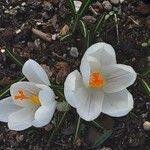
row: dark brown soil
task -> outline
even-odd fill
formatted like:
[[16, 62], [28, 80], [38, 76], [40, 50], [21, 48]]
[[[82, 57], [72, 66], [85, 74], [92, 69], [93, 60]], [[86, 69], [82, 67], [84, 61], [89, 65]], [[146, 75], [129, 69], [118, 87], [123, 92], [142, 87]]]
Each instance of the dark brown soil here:
[[[44, 0], [0, 0], [0, 50], [5, 49], [19, 56], [20, 56], [22, 62], [30, 58], [35, 60], [44, 65], [49, 74], [51, 82], [63, 85], [64, 79], [69, 72], [79, 67], [82, 56], [85, 50], [82, 38], [78, 32], [76, 36], [61, 42], [59, 39], [54, 40], [50, 43], [41, 39], [32, 33], [32, 27], [49, 34], [54, 34], [59, 33], [64, 25], [70, 25], [73, 15], [65, 0], [49, 0], [48, 4], [44, 4]], [[101, 31], [101, 38], [97, 37], [94, 38], [95, 42], [102, 41], [112, 44], [116, 51], [118, 62], [130, 65], [141, 75], [148, 69], [150, 59], [148, 53], [149, 47], [142, 47], [141, 44], [149, 40], [150, 34], [150, 16], [138, 13], [136, 8], [139, 4], [139, 0], [129, 0], [116, 7], [117, 11], [122, 11], [118, 14], [119, 22], [119, 39], [117, 39], [116, 30], [116, 26], [110, 21], [103, 25]], [[78, 117], [75, 110], [71, 109], [67, 114], [59, 130], [50, 143], [48, 143], [51, 133], [55, 128], [54, 124], [50, 124], [45, 127], [38, 129], [33, 127], [21, 132], [10, 131], [5, 123], [0, 123], [0, 149], [31, 149], [35, 150], [40, 149], [51, 149], [55, 150], [66, 149], [92, 149], [91, 147], [97, 137], [102, 132], [91, 123], [83, 121], [81, 121], [80, 131], [80, 135], [74, 145], [72, 143], [75, 132], [76, 122]], [[137, 79], [136, 83], [128, 89], [133, 94], [135, 102], [135, 106], [132, 112], [126, 116], [121, 118], [111, 118], [103, 114], [96, 120], [105, 127], [113, 131], [112, 135], [100, 146], [96, 149], [98, 150], [104, 146], [116, 150], [150, 150], [150, 131], [144, 131], [143, 126], [143, 122], [146, 120], [150, 121], [150, 100], [148, 96], [138, 79]], [[0, 90], [1, 90], [8, 86], [21, 76], [21, 67], [19, 66], [5, 53], [0, 53]], [[91, 19], [85, 19], [89, 28], [93, 31], [101, 12], [98, 12], [98, 16], [93, 15], [92, 11], [88, 11], [85, 15], [91, 16]], [[79, 52], [78, 58], [71, 57], [69, 52], [71, 47], [77, 47]], [[57, 120], [59, 114], [56, 113], [53, 121]], [[16, 33], [20, 28], [22, 32]], [[97, 20], [94, 22], [93, 16]], [[146, 77], [146, 81], [148, 82], [148, 77]], [[94, 4], [97, 1], [93, 1]]]

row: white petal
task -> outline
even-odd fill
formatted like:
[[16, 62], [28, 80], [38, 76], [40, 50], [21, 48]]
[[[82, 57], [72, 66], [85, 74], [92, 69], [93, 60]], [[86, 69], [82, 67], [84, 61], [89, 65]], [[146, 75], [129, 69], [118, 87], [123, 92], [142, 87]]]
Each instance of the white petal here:
[[78, 88], [82, 87], [83, 85], [83, 79], [82, 81], [81, 76], [79, 72], [80, 71], [74, 70], [76, 71], [71, 72], [67, 77], [64, 84], [64, 91], [65, 97], [67, 101], [72, 107], [76, 107], [76, 100], [77, 102], [75, 94]]
[[111, 116], [116, 117], [124, 116], [125, 115], [131, 111], [133, 107], [134, 103], [133, 98], [129, 91], [125, 89], [126, 90], [119, 91], [121, 92], [106, 94], [104, 97], [104, 99], [102, 107], [102, 112]]
[[103, 89], [107, 93], [112, 93], [120, 91], [128, 87], [134, 83], [136, 79], [136, 75], [137, 76], [135, 72], [132, 67], [125, 65], [119, 64], [115, 64], [117, 65], [113, 65], [107, 66], [102, 68], [102, 72], [104, 75], [105, 81], [106, 79], [106, 84]]
[[43, 106], [39, 107], [35, 114], [35, 119], [32, 123], [33, 126], [37, 127], [41, 127], [47, 125], [51, 120], [55, 111], [56, 107], [56, 103], [54, 100], [53, 103], [51, 103], [50, 107]]
[[80, 117], [85, 120], [87, 121], [91, 121], [95, 119], [99, 116], [102, 111], [102, 104], [104, 96], [104, 93], [101, 91], [91, 91], [87, 89], [83, 88], [80, 88], [77, 93], [76, 95], [77, 101], [78, 99], [77, 106], [77, 111]]
[[82, 59], [80, 67], [81, 75], [82, 73], [83, 80], [87, 88], [89, 86], [89, 82], [91, 74], [93, 71], [98, 71], [96, 70], [100, 71], [100, 65], [99, 61], [95, 58], [90, 56], [85, 57], [84, 59]]
[[100, 43], [97, 43], [88, 48], [85, 53], [82, 59], [84, 59], [88, 56], [91, 56], [97, 59], [101, 65], [101, 66], [105, 66], [109, 65], [116, 64], [116, 56], [114, 48], [109, 44], [102, 42], [98, 42]]
[[39, 99], [41, 103], [41, 105], [46, 106], [52, 105], [50, 104], [53, 103], [54, 100], [55, 102], [55, 95], [52, 89], [48, 87], [48, 89], [42, 90], [39, 92]]
[[9, 114], [8, 121], [8, 125], [9, 129], [19, 131], [24, 130], [32, 126], [32, 121], [34, 118], [34, 110], [28, 108], [24, 108], [20, 110], [11, 114], [10, 116]]
[[25, 76], [29, 81], [37, 83], [42, 84], [50, 85], [50, 82], [46, 73], [42, 67], [36, 62], [35, 61], [30, 59], [31, 60], [26, 61], [26, 62], [23, 67], [22, 71]]
[[8, 122], [8, 116], [12, 113], [17, 111], [21, 109], [21, 107], [20, 107], [15, 104], [14, 103], [11, 97], [7, 97], [7, 98], [0, 100], [0, 121], [4, 122]]
[[18, 82], [13, 84], [12, 84], [10, 88], [10, 92], [13, 100], [15, 104], [16, 104], [23, 107], [31, 107], [33, 106], [32, 102], [28, 99], [18, 100], [15, 99], [15, 96], [18, 95], [18, 91], [22, 90], [26, 96], [30, 96], [34, 95], [34, 96], [38, 95], [38, 94], [40, 90], [41, 89], [37, 87], [35, 83], [29, 82]]

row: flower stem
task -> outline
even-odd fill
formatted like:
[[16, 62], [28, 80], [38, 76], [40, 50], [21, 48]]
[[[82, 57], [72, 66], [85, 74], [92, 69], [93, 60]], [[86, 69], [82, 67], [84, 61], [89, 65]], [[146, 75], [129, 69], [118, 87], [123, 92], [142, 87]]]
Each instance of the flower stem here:
[[64, 112], [64, 113], [61, 118], [57, 126], [52, 132], [48, 141], [48, 145], [49, 145], [54, 135], [57, 131], [62, 123], [65, 117], [67, 112]]
[[78, 119], [76, 129], [74, 140], [74, 144], [76, 142], [79, 130], [81, 119], [79, 116]]

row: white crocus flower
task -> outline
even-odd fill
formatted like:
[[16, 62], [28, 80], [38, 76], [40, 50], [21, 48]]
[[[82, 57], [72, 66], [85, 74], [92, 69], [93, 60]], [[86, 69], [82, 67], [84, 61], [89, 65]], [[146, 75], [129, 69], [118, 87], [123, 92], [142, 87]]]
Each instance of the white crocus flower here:
[[120, 64], [116, 64], [116, 57], [115, 52], [112, 46], [108, 44], [101, 42], [103, 43], [97, 43], [88, 48], [84, 55], [82, 59], [80, 69], [81, 73], [76, 70], [70, 73], [66, 79], [64, 87], [64, 91], [66, 99], [70, 105], [77, 109], [79, 116], [85, 120], [89, 121], [93, 120], [99, 116], [101, 112], [102, 112], [111, 116], [118, 117], [126, 115], [133, 107], [133, 99], [131, 94], [126, 88], [134, 83], [136, 79], [136, 74], [132, 67], [126, 65]]
[[10, 88], [10, 92], [11, 96], [4, 99], [0, 101], [0, 121], [4, 122], [8, 122], [8, 125], [9, 129], [18, 131], [26, 129], [32, 126], [38, 127], [42, 127], [50, 122], [53, 116], [56, 106], [55, 96], [53, 90], [49, 87], [50, 83], [46, 73], [38, 63], [32, 60], [28, 60], [24, 65], [22, 71], [25, 76], [29, 81], [30, 82], [18, 82], [13, 84]]

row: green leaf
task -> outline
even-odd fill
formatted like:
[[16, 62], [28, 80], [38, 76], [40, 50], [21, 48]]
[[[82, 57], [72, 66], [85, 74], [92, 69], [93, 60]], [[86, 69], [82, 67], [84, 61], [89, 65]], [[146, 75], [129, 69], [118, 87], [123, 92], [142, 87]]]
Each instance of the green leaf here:
[[67, 113], [68, 112], [64, 112], [63, 115], [62, 115], [60, 120], [59, 121], [58, 125], [57, 126], [52, 132], [48, 141], [48, 145], [49, 145], [52, 139], [56, 133], [59, 129], [63, 122]]
[[70, 107], [69, 104], [65, 101], [61, 102], [60, 101], [57, 105], [57, 110], [63, 112], [69, 111]]
[[103, 20], [104, 20], [105, 14], [105, 12], [100, 18], [96, 26], [94, 31], [95, 33], [99, 30], [100, 26], [101, 25]]
[[75, 32], [80, 19], [80, 16], [77, 14], [75, 17], [74, 21], [73, 22], [72, 32], [74, 35], [74, 31]]
[[[10, 86], [7, 87], [3, 90], [0, 91], [0, 99], [4, 98], [8, 93], [10, 88]], [[22, 74], [22, 76], [16, 80], [14, 80], [16, 81], [12, 83], [15, 83], [16, 82], [25, 80], [25, 78]]]
[[97, 127], [103, 130], [105, 130], [105, 128], [95, 121], [90, 122], [95, 125]]
[[67, 34], [59, 39], [61, 40], [59, 41], [64, 41], [69, 39], [70, 37], [71, 39], [72, 33], [69, 33]]
[[93, 0], [84, 0], [82, 3], [82, 4], [78, 12], [78, 13], [80, 17], [84, 14], [82, 13], [86, 13], [84, 12], [89, 8], [90, 4], [92, 1]]
[[85, 38], [86, 36], [87, 38], [87, 31], [88, 33], [87, 28], [85, 24], [81, 19], [79, 22], [79, 23], [81, 31], [81, 32]]
[[145, 90], [145, 91], [150, 97], [150, 86], [144, 79], [140, 79], [140, 81], [142, 85]]
[[112, 130], [105, 130], [103, 134], [99, 136], [94, 144], [93, 148], [94, 147], [97, 147], [104, 143], [111, 135], [112, 134]]
[[81, 119], [79, 115], [78, 119], [75, 132], [74, 143], [76, 142], [78, 136], [80, 125]]
[[68, 2], [70, 7], [74, 14], [76, 14], [76, 12], [74, 4], [74, 0], [67, 0], [67, 2]]
[[90, 47], [91, 43], [91, 34], [89, 29], [87, 32], [87, 35], [85, 39], [86, 41], [86, 49]]
[[18, 55], [11, 52], [7, 49], [6, 48], [6, 53], [10, 58], [11, 59], [19, 66], [22, 67], [23, 65], [22, 60], [21, 62], [21, 57], [20, 59]]

